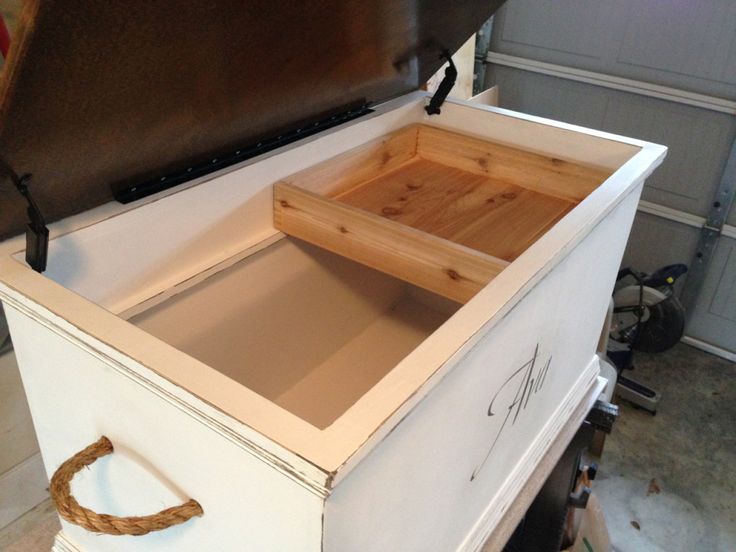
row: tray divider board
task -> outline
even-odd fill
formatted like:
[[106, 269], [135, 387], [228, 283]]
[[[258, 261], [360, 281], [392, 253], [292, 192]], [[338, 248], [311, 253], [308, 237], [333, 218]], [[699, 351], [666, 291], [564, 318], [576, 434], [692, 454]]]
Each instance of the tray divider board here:
[[356, 261], [458, 302], [465, 303], [484, 287], [510, 263], [503, 260], [415, 229], [281, 181], [274, 186], [274, 225], [280, 231]]
[[418, 130], [417, 155], [421, 158], [490, 178], [500, 181], [505, 181], [530, 190], [577, 203], [584, 199], [610, 176], [613, 171], [582, 165], [578, 163], [542, 155], [421, 124]]

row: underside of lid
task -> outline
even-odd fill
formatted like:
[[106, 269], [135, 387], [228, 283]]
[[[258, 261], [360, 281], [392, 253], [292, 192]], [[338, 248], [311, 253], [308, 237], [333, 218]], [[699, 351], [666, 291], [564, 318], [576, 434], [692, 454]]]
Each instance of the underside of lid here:
[[[442, 65], [441, 52], [453, 52], [501, 6], [503, 0], [464, 0], [450, 3], [439, 0], [332, 0], [304, 2], [216, 0], [184, 2], [110, 2], [98, 0], [28, 0], [0, 82], [0, 156], [19, 174], [32, 173], [30, 189], [49, 223], [109, 201], [117, 190], [204, 162], [216, 156], [367, 103], [376, 103], [418, 88]], [[21, 232], [26, 223], [25, 203], [8, 179], [0, 182], [0, 240]]]

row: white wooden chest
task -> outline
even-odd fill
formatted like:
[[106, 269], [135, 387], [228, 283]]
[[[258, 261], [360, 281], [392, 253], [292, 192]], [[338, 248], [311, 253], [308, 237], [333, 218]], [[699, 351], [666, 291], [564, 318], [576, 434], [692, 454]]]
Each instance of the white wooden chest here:
[[377, 106], [372, 113], [181, 187], [128, 204], [107, 203], [52, 225], [47, 271], [40, 275], [24, 263], [24, 245], [16, 238], [4, 242], [0, 262], [0, 288], [47, 472], [50, 477], [65, 460], [105, 435], [116, 451], [76, 475], [71, 490], [79, 505], [118, 516], [144, 515], [194, 499], [204, 512], [174, 527], [138, 536], [101, 535], [63, 520], [55, 549], [59, 552], [179, 551], [434, 552], [479, 550], [570, 416], [595, 385], [598, 372], [595, 348], [643, 182], [665, 156], [665, 147], [489, 107], [448, 100], [438, 115], [426, 114], [427, 93], [414, 92]]

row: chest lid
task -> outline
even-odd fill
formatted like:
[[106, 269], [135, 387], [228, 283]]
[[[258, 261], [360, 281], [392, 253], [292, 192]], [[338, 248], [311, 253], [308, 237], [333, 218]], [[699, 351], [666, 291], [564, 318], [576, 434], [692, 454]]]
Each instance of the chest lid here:
[[[0, 83], [0, 158], [19, 175], [33, 174], [28, 187], [48, 223], [106, 202], [137, 185], [183, 174], [214, 160], [220, 166], [224, 155], [237, 162], [243, 148], [312, 126], [336, 115], [353, 117], [367, 106], [417, 89], [443, 64], [442, 51], [453, 52], [497, 10], [504, 0], [465, 0], [449, 3], [439, 0], [326, 0], [318, 2], [213, 0], [186, 2], [115, 2], [71, 0], [27, 0]], [[0, 240], [21, 232], [28, 221], [27, 204], [8, 178], [0, 182]]]

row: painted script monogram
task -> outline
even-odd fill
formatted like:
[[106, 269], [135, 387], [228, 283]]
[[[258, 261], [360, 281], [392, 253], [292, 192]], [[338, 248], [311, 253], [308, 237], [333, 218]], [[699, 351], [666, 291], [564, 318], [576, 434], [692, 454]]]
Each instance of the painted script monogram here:
[[[473, 481], [490, 457], [504, 430], [514, 425], [519, 417], [527, 407], [531, 397], [536, 394], [543, 388], [550, 366], [552, 359], [551, 355], [544, 364], [538, 363], [538, 356], [539, 344], [536, 344], [532, 358], [515, 371], [503, 384], [494, 395], [486, 412], [489, 417], [495, 416], [499, 413], [506, 412], [502, 423], [496, 432], [492, 442], [483, 460], [474, 471], [469, 480]], [[501, 396], [504, 390], [510, 391], [514, 394], [504, 393], [505, 400]]]

